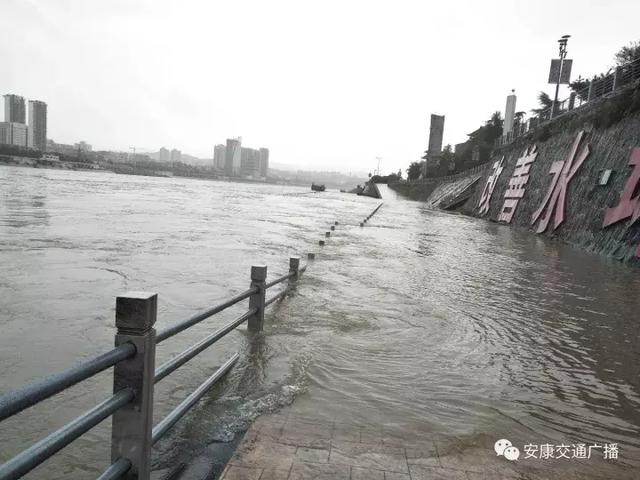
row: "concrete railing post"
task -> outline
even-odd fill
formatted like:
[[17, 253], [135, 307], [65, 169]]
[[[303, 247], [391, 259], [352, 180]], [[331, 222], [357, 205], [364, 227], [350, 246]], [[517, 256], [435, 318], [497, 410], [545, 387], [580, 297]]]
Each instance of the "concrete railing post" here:
[[120, 458], [128, 459], [131, 463], [131, 469], [121, 478], [127, 480], [149, 480], [151, 471], [151, 440], [153, 421], [153, 405], [156, 337], [154, 326], [157, 314], [157, 294], [144, 292], [131, 292], [116, 298], [116, 322], [117, 332], [115, 338], [116, 346], [129, 342], [136, 346], [136, 355], [115, 365], [114, 370], [114, 393], [126, 388], [133, 390], [135, 397], [131, 402], [115, 412], [112, 418], [112, 432], [111, 459], [113, 463]]
[[618, 83], [618, 75], [619, 67], [616, 67], [614, 71], [613, 77], [612, 88], [612, 92], [613, 92], [617, 89]]
[[587, 96], [587, 102], [591, 101], [593, 97], [593, 88], [596, 77], [594, 76], [590, 82]]
[[251, 266], [251, 279], [250, 288], [256, 288], [259, 290], [249, 297], [249, 308], [251, 309], [256, 308], [258, 311], [248, 319], [248, 330], [255, 332], [262, 331], [263, 329], [265, 304], [265, 295], [266, 291], [265, 286], [267, 275], [267, 266], [262, 265], [260, 266]]
[[294, 281], [298, 279], [299, 274], [300, 262], [300, 257], [290, 257], [289, 264], [289, 272], [294, 274], [290, 279]]

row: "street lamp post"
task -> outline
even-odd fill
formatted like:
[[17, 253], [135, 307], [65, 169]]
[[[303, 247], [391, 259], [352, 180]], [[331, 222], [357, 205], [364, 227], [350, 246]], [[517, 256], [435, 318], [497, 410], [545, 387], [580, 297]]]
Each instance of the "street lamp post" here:
[[558, 75], [556, 84], [555, 95], [550, 115], [552, 119], [557, 111], [559, 89], [562, 75], [563, 65], [567, 52], [567, 42], [571, 35], [564, 35], [558, 40], [559, 46], [559, 54], [560, 58]]

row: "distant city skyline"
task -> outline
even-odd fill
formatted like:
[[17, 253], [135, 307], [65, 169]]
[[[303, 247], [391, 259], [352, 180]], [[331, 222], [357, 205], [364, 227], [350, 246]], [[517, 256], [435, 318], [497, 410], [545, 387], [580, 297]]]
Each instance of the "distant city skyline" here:
[[[462, 142], [496, 111], [503, 111], [507, 94], [516, 89], [519, 111], [536, 108], [538, 91], [554, 92], [547, 82], [549, 60], [557, 56], [557, 37], [572, 34], [567, 57], [573, 59], [573, 78], [588, 77], [604, 72], [614, 63], [613, 54], [622, 46], [640, 38], [634, 21], [640, 14], [640, 1], [597, 2], [586, 10], [578, 0], [528, 2], [475, 1], [425, 2], [324, 2], [312, 12], [282, 1], [189, 2], [189, 8], [167, 1], [58, 2], [6, 0], [0, 26], [6, 37], [27, 40], [0, 44], [4, 65], [3, 90], [47, 101], [49, 137], [72, 145], [82, 138], [101, 150], [127, 151], [134, 144], [138, 151], [157, 151], [163, 144], [201, 158], [212, 158], [216, 140], [240, 135], [249, 145], [268, 145], [274, 159], [304, 169], [373, 171], [380, 156], [382, 172], [394, 172], [420, 157], [426, 148], [430, 113], [447, 115], [444, 145]], [[235, 23], [223, 19], [241, 19], [249, 35], [237, 35]], [[561, 99], [569, 95], [565, 86], [561, 86]]]
[[0, 122], [0, 144], [12, 145], [18, 147], [36, 149], [45, 152], [47, 145], [47, 104], [39, 100], [28, 100], [28, 118], [27, 114], [26, 100], [23, 96], [11, 93], [3, 94], [4, 104], [4, 117], [2, 122]]

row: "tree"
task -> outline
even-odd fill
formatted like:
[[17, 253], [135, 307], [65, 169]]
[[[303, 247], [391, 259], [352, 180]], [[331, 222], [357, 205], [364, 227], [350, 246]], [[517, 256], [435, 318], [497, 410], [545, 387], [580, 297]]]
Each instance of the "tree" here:
[[584, 79], [580, 76], [578, 78], [569, 84], [570, 89], [578, 96], [581, 100], [586, 101], [588, 100], [588, 95], [590, 80]]
[[538, 100], [540, 107], [532, 110], [532, 112], [539, 115], [544, 112], [551, 109], [552, 105], [553, 105], [553, 101], [550, 97], [546, 92], [540, 91], [538, 95]]
[[634, 41], [628, 45], [623, 47], [616, 53], [614, 57], [617, 65], [621, 66], [629, 62], [636, 60], [640, 57], [640, 41]]
[[407, 176], [409, 180], [411, 180], [418, 179], [422, 171], [422, 168], [421, 163], [417, 162], [412, 162], [407, 170]]
[[456, 163], [455, 160], [455, 155], [453, 152], [452, 146], [448, 143], [443, 149], [441, 153], [441, 163], [448, 172], [455, 170]]
[[464, 143], [457, 146], [454, 154], [456, 167], [457, 171], [463, 171], [489, 159], [489, 155], [494, 145], [496, 139], [502, 136], [503, 122], [504, 124], [500, 111], [493, 112], [489, 119], [485, 121], [483, 125], [468, 135], [469, 139]]

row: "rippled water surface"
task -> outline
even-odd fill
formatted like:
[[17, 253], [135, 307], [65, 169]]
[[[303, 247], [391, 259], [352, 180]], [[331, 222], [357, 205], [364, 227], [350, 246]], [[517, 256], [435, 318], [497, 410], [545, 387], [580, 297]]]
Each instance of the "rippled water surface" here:
[[[428, 210], [420, 203], [402, 200], [383, 187], [384, 205], [364, 229], [357, 224], [378, 204], [377, 200], [332, 192], [312, 194], [305, 188], [0, 167], [0, 391], [4, 392], [107, 349], [113, 343], [115, 295], [131, 289], [159, 292], [159, 328], [170, 324], [247, 288], [251, 264], [267, 264], [271, 278], [287, 271], [289, 256], [319, 252], [291, 295], [268, 310], [264, 334], [252, 337], [242, 327], [156, 386], [155, 417], [159, 420], [236, 350], [242, 358], [223, 384], [217, 387], [156, 447], [154, 463], [158, 469], [188, 461], [208, 444], [229, 441], [255, 417], [291, 403], [331, 418], [389, 426], [408, 433], [430, 432], [458, 446], [506, 437], [515, 443], [620, 443], [621, 458], [610, 470], [640, 468], [640, 280], [638, 271], [520, 231], [465, 217]], [[109, 395], [111, 378], [109, 371], [0, 424], [0, 460], [5, 460]], [[26, 478], [93, 479], [108, 464], [109, 422], [104, 422]], [[168, 340], [158, 347], [159, 364], [244, 311], [244, 303]], [[341, 223], [322, 251], [316, 244], [335, 219]]]

